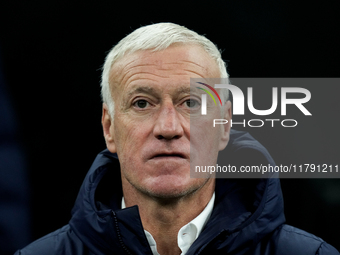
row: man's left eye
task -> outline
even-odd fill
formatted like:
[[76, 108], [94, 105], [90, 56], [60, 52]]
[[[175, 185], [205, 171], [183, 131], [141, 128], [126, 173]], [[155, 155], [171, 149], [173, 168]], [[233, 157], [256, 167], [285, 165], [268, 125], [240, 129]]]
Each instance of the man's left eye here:
[[134, 105], [139, 108], [143, 108], [142, 109], [147, 107], [149, 103], [145, 100], [139, 100], [135, 102]]
[[199, 102], [198, 101], [193, 99], [190, 99], [185, 101], [186, 106], [190, 108], [194, 108], [199, 106]]

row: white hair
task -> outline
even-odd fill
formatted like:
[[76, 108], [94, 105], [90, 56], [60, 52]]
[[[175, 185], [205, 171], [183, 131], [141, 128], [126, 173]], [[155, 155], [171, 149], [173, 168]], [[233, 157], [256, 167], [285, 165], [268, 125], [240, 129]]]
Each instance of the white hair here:
[[[219, 78], [229, 78], [228, 74], [226, 70], [226, 64], [222, 59], [221, 54], [217, 47], [209, 40], [205, 37], [183, 26], [171, 23], [158, 23], [138, 28], [121, 40], [118, 44], [113, 47], [106, 57], [103, 67], [101, 86], [101, 93], [103, 102], [108, 106], [109, 112], [112, 118], [114, 115], [114, 102], [111, 93], [109, 78], [110, 71], [113, 64], [127, 54], [131, 54], [140, 50], [146, 50], [159, 51], [167, 49], [170, 46], [176, 43], [193, 44], [201, 46], [216, 62], [219, 68], [221, 77]], [[225, 102], [228, 98], [228, 90], [223, 90], [222, 97]]]

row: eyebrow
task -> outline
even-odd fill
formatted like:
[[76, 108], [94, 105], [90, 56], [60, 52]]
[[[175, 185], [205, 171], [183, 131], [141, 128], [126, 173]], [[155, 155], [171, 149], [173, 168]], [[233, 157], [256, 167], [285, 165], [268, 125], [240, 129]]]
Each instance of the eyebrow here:
[[128, 97], [131, 97], [133, 94], [142, 93], [150, 94], [155, 95], [157, 94], [155, 89], [151, 87], [147, 86], [140, 86], [142, 87], [138, 87], [134, 89], [127, 94]]

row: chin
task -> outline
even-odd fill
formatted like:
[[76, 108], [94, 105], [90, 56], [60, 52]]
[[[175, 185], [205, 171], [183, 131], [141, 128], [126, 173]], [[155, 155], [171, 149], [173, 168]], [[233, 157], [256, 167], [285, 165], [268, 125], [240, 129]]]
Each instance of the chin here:
[[194, 193], [198, 190], [203, 186], [204, 186], [208, 179], [196, 179], [188, 177], [187, 178], [180, 176], [160, 176], [162, 177], [153, 178], [153, 180], [148, 180], [143, 187], [138, 188], [141, 192], [149, 196], [153, 197], [157, 199], [177, 199]]

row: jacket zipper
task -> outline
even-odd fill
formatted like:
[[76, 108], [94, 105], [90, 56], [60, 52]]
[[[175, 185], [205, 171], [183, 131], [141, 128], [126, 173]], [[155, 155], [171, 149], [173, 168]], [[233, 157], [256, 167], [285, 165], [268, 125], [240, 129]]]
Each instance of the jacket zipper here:
[[125, 245], [122, 239], [118, 225], [118, 223], [115, 212], [113, 210], [112, 212], [113, 216], [115, 225], [116, 231], [118, 238], [120, 244], [123, 249], [126, 253], [126, 254], [131, 255], [133, 255]]

